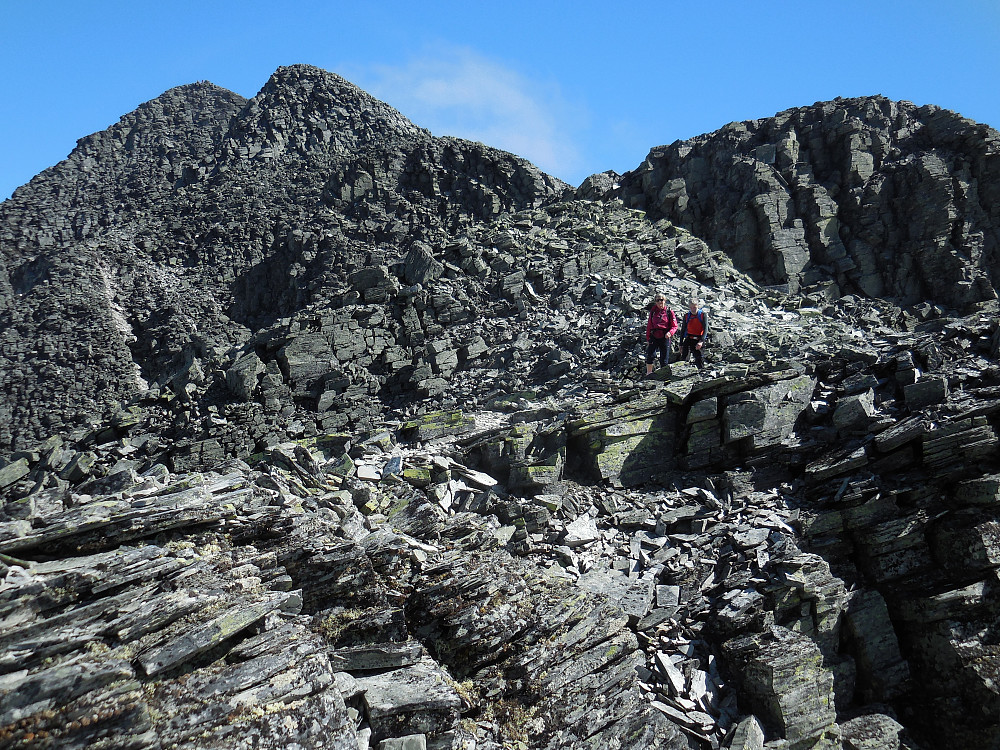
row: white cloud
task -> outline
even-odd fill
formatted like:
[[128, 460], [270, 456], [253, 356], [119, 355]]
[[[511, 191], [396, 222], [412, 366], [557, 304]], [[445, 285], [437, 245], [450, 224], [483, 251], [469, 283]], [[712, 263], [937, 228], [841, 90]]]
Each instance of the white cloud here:
[[347, 77], [373, 95], [399, 110], [417, 125], [429, 129], [435, 135], [449, 135], [476, 141], [522, 156], [553, 176], [569, 179], [580, 169], [580, 155], [572, 140], [573, 124], [579, 119], [554, 84], [531, 79], [469, 49], [445, 47], [399, 66], [378, 65], [352, 73], [345, 71]]

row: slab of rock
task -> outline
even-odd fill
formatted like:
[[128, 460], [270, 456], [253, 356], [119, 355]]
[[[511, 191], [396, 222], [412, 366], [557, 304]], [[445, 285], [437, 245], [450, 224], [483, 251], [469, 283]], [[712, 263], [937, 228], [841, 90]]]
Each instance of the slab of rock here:
[[823, 665], [823, 657], [815, 643], [807, 637], [776, 626], [769, 634], [753, 635], [727, 641], [724, 647], [731, 664], [739, 668], [741, 698], [768, 724], [774, 726], [794, 750], [821, 747], [835, 748], [838, 743], [833, 691], [833, 676]]
[[724, 432], [723, 439], [726, 444], [751, 437], [754, 450], [776, 445], [790, 434], [798, 417], [806, 408], [811, 400], [815, 384], [813, 379], [805, 375], [781, 381], [774, 384], [728, 397], [723, 417]]
[[335, 669], [351, 672], [392, 669], [414, 665], [420, 660], [422, 649], [420, 642], [372, 644], [334, 649], [330, 655], [331, 662]]
[[188, 632], [161, 646], [145, 652], [137, 661], [147, 675], [154, 676], [204, 652], [254, 624], [271, 612], [286, 606], [290, 599], [290, 594], [275, 592], [261, 601], [229, 610], [217, 616], [202, 625], [194, 627]]
[[925, 376], [916, 382], [903, 387], [904, 397], [907, 405], [912, 409], [920, 409], [927, 406], [945, 401], [949, 395], [947, 378], [940, 376]]
[[237, 359], [226, 372], [226, 384], [234, 396], [241, 401], [250, 401], [257, 387], [260, 377], [266, 370], [266, 366], [255, 353], [250, 352]]
[[841, 724], [841, 734], [844, 750], [897, 750], [901, 747], [900, 738], [900, 732], [904, 729], [901, 724], [889, 716], [882, 714], [870, 714], [854, 718]]
[[763, 750], [765, 737], [763, 729], [756, 717], [751, 715], [743, 718], [736, 726], [731, 738], [726, 746], [727, 750]]
[[583, 514], [566, 526], [566, 533], [562, 543], [571, 548], [584, 546], [593, 542], [601, 538], [600, 532], [597, 527], [595, 519], [588, 514]]
[[28, 474], [30, 470], [29, 461], [23, 457], [18, 460], [11, 462], [0, 468], [0, 489], [9, 486], [22, 478]]
[[875, 591], [853, 593], [846, 613], [845, 627], [853, 645], [857, 667], [859, 687], [868, 700], [876, 702], [888, 702], [906, 691], [910, 675], [909, 665], [901, 654], [897, 637], [885, 601], [879, 593]]
[[365, 690], [363, 699], [368, 720], [372, 728], [374, 740], [417, 734], [432, 736], [448, 731], [457, 723], [462, 700], [453, 686], [454, 682], [432, 659], [425, 658], [416, 664], [377, 675], [357, 677], [358, 685]]
[[874, 390], [870, 389], [859, 394], [846, 396], [840, 399], [833, 414], [833, 422], [836, 427], [843, 432], [856, 431], [866, 431], [875, 411], [874, 402], [875, 395]]

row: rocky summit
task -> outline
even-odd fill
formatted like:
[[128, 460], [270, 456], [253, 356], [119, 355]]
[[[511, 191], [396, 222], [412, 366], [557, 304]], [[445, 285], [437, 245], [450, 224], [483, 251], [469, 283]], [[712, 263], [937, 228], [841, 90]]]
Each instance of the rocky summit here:
[[[250, 101], [204, 81], [170, 90], [92, 136], [0, 206], [0, 748], [639, 749], [925, 750], [1000, 746], [1000, 365], [1000, 133], [947, 111], [874, 97], [819, 103], [653, 150], [631, 173], [598, 172], [574, 188], [489, 145], [433, 135], [338, 76], [309, 66], [281, 67]], [[679, 357], [644, 378], [646, 308], [656, 291], [680, 314], [699, 296], [710, 322], [703, 370]]]

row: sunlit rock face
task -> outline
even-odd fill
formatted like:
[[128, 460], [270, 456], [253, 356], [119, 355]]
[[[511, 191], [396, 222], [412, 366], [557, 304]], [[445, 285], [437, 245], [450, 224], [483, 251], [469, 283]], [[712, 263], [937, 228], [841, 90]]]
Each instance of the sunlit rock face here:
[[910, 305], [929, 300], [960, 309], [994, 297], [1000, 249], [998, 187], [1000, 175], [1000, 133], [941, 108], [868, 97], [832, 101], [789, 110], [770, 118], [730, 124], [712, 134], [652, 149], [643, 165], [621, 177], [621, 195], [627, 205], [647, 210], [653, 218], [664, 217], [690, 230], [730, 256], [737, 267], [766, 284], [787, 284], [792, 291], [834, 281], [839, 292], [891, 298]]

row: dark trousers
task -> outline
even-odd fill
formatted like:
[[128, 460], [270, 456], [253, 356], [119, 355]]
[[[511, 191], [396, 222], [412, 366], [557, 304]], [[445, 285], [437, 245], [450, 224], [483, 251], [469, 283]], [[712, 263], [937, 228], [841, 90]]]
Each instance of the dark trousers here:
[[647, 346], [645, 361], [646, 364], [652, 364], [658, 351], [660, 358], [660, 366], [663, 367], [667, 365], [669, 361], [669, 357], [670, 339], [666, 337], [662, 338], [651, 338]]
[[704, 336], [692, 336], [688, 335], [682, 340], [681, 353], [681, 360], [686, 362], [689, 353], [693, 355], [694, 361], [696, 365], [700, 370], [703, 366], [703, 347], [700, 349], [695, 348], [697, 344], [703, 341]]

